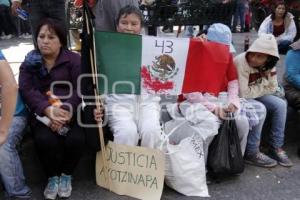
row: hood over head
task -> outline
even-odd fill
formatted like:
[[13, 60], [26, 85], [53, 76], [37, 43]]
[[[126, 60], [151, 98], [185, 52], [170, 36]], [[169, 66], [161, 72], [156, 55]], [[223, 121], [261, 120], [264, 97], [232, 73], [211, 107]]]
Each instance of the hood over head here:
[[275, 37], [271, 34], [261, 34], [252, 44], [247, 51], [247, 53], [250, 52], [255, 52], [267, 54], [278, 58], [279, 59], [280, 57], [278, 51], [277, 41], [276, 41]]

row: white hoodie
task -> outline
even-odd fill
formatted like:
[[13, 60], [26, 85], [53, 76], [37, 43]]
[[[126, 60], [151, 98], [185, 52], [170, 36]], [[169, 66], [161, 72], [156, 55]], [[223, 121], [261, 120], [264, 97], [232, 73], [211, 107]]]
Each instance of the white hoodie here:
[[[297, 32], [295, 23], [294, 18], [294, 16], [290, 13], [288, 12], [285, 17], [284, 22], [284, 29], [285, 29], [284, 33], [283, 33], [277, 37], [276, 38], [276, 39], [278, 42], [286, 40], [289, 41], [293, 42]], [[273, 33], [273, 25], [271, 17], [271, 15], [265, 18], [265, 19], [260, 26], [258, 31], [258, 35], [265, 34]]]
[[246, 58], [247, 53], [252, 52], [258, 52], [274, 56], [279, 58], [278, 49], [276, 41], [272, 34], [261, 34], [258, 39], [255, 40], [248, 50], [248, 51], [238, 55], [234, 59], [235, 66], [237, 67], [239, 81], [240, 91], [240, 96], [243, 98], [255, 98], [274, 93], [278, 86], [276, 71], [275, 66], [267, 76], [261, 76], [259, 70], [250, 66], [247, 61]]

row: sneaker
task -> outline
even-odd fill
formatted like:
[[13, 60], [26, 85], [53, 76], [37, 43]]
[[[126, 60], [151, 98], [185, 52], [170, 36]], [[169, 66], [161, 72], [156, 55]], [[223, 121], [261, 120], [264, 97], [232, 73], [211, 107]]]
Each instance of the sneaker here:
[[32, 37], [32, 35], [28, 33], [24, 34], [23, 33], [23, 38], [26, 39], [31, 39]]
[[72, 187], [71, 182], [72, 177], [71, 175], [67, 175], [63, 173], [62, 174], [59, 180], [58, 192], [58, 196], [61, 198], [67, 198], [71, 196]]
[[14, 36], [11, 34], [7, 34], [9, 35], [5, 35], [1, 36], [1, 39], [6, 40], [10, 39]]
[[251, 164], [256, 166], [269, 168], [274, 167], [277, 165], [277, 161], [269, 157], [263, 153], [259, 152], [258, 153], [253, 155], [247, 155], [246, 153], [244, 159], [247, 164]]
[[289, 158], [288, 157], [285, 151], [280, 148], [276, 149], [271, 149], [270, 152], [270, 157], [271, 157], [276, 160], [277, 160], [279, 164], [285, 167], [289, 167], [293, 166], [293, 164]]
[[24, 35], [25, 34], [20, 34], [18, 37], [18, 38], [23, 39]]
[[58, 188], [59, 178], [56, 176], [52, 177], [51, 176], [48, 180], [48, 183], [44, 191], [44, 195], [45, 199], [55, 200], [58, 193]]

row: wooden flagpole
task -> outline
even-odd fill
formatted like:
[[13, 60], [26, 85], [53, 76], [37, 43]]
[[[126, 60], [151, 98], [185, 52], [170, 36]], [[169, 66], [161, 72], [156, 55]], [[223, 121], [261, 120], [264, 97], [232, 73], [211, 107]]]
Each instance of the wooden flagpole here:
[[[98, 87], [98, 83], [97, 79], [98, 75], [97, 76], [96, 59], [94, 54], [95, 52], [95, 41], [94, 34], [92, 35], [93, 39], [93, 49], [89, 48], [90, 56], [91, 66], [93, 82], [94, 86], [94, 91], [96, 108], [99, 110], [100, 110], [103, 105], [103, 104], [100, 98]], [[104, 170], [104, 175], [106, 183], [106, 184], [111, 192], [111, 183], [109, 179], [108, 172], [108, 166], [106, 158], [106, 150], [105, 146], [104, 135], [102, 127], [102, 122], [98, 122], [98, 126], [100, 142], [102, 156], [103, 160], [102, 159]], [[94, 28], [89, 26], [89, 23], [86, 23], [87, 27], [87, 34], [90, 35], [91, 35], [90, 28]], [[89, 21], [89, 18], [86, 11], [84, 14], [87, 22]]]

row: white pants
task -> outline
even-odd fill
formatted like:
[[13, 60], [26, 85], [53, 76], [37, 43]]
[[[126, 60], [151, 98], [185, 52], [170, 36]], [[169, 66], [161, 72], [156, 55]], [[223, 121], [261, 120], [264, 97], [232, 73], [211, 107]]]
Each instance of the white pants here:
[[160, 124], [160, 104], [159, 106], [160, 97], [152, 95], [109, 95], [105, 97], [106, 111], [108, 119], [108, 124], [113, 133], [114, 137], [114, 142], [120, 144], [125, 144], [134, 146], [138, 144], [140, 138], [141, 140], [141, 146], [152, 148], [156, 148], [160, 140], [161, 129]]

